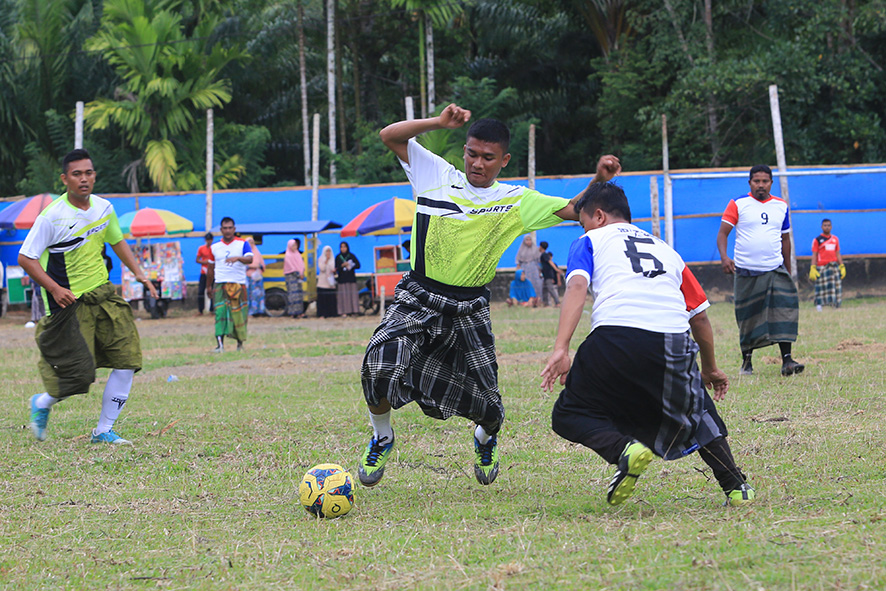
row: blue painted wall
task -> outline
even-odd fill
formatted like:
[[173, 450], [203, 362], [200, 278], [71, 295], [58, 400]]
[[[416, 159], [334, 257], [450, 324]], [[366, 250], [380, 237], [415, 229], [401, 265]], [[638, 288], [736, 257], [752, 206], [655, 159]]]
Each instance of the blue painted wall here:
[[[811, 176], [791, 176], [788, 180], [797, 256], [811, 256], [811, 242], [820, 231], [821, 218], [827, 217], [833, 220], [835, 234], [840, 237], [842, 253], [846, 255], [886, 254], [886, 166], [879, 165], [878, 172], [846, 174], [846, 168], [833, 168], [831, 174]], [[729, 200], [748, 192], [746, 177], [737, 178], [681, 179], [677, 173], [673, 178], [675, 248], [687, 262], [720, 261], [715, 242], [721, 215]], [[304, 186], [278, 189], [218, 191], [214, 194], [212, 226], [217, 226], [222, 216], [232, 216], [238, 224], [309, 220], [311, 216], [311, 189]], [[319, 218], [345, 224], [370, 205], [394, 196], [411, 199], [411, 187], [406, 183], [384, 185], [323, 187], [319, 191]], [[205, 193], [138, 195], [139, 206], [171, 210], [194, 221], [196, 232], [205, 232]], [[651, 217], [650, 184], [651, 173], [627, 173], [617, 179], [629, 198], [634, 219]], [[570, 243], [582, 233], [577, 223], [565, 223], [559, 226], [537, 232], [538, 241], [548, 241], [556, 263], [564, 266]], [[571, 197], [584, 189], [591, 177], [536, 178], [536, 189], [547, 194]], [[363, 265], [361, 272], [371, 272], [373, 246], [398, 243], [398, 237], [352, 237], [346, 240]], [[25, 239], [26, 231], [0, 231], [0, 260], [4, 265], [15, 264], [20, 242]], [[185, 276], [190, 281], [197, 281], [200, 271], [195, 261], [197, 248], [204, 242], [200, 237], [180, 238], [185, 264]], [[260, 251], [266, 255], [284, 251], [288, 236], [265, 236]], [[109, 195], [119, 216], [135, 209], [135, 195]], [[513, 267], [519, 239], [503, 255], [499, 267]], [[331, 245], [336, 253], [341, 239], [336, 232], [320, 234], [321, 245]], [[657, 174], [660, 198], [659, 209], [663, 216], [663, 177]], [[120, 263], [115, 258], [112, 282], [120, 282]], [[639, 221], [638, 226], [651, 231], [651, 222]], [[504, 182], [526, 185], [525, 179]], [[777, 177], [772, 192], [779, 195]], [[11, 203], [0, 202], [0, 211]]]

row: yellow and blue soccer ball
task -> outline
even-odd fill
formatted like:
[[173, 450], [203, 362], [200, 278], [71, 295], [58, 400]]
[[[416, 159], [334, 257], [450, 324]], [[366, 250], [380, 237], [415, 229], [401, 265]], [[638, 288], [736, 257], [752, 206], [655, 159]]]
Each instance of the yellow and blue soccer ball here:
[[299, 487], [300, 502], [308, 512], [321, 518], [334, 518], [348, 513], [354, 504], [353, 484], [350, 473], [337, 464], [320, 464], [310, 469], [304, 476]]

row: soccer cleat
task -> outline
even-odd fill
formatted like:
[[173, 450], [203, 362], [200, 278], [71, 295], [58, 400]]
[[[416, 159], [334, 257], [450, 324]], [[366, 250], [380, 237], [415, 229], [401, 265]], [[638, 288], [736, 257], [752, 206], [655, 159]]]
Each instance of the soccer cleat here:
[[637, 480], [646, 469], [653, 458], [653, 452], [647, 447], [638, 441], [634, 440], [625, 447], [618, 461], [617, 470], [610, 483], [608, 491], [607, 500], [610, 505], [619, 505], [629, 498], [633, 493]]
[[219, 345], [214, 349], [211, 351], [214, 353], [223, 353], [224, 351], [224, 347], [223, 345]]
[[359, 479], [362, 485], [369, 487], [373, 486], [380, 481], [384, 473], [384, 468], [394, 444], [393, 436], [389, 442], [386, 436], [379, 441], [374, 435], [368, 445], [366, 450], [363, 455], [358, 471]]
[[486, 444], [482, 444], [474, 436], [475, 458], [475, 476], [479, 483], [483, 485], [490, 485], [496, 478], [499, 471], [499, 457], [497, 445], [497, 435], [493, 435]]
[[111, 430], [107, 432], [99, 434], [93, 430], [91, 439], [91, 443], [106, 443], [118, 445], [132, 445], [132, 442], [121, 437], [115, 431]]
[[789, 358], [783, 362], [781, 370], [781, 374], [784, 376], [788, 376], [801, 373], [805, 370], [805, 365], [799, 363]]
[[41, 409], [36, 406], [35, 403], [40, 394], [35, 394], [30, 399], [30, 406], [31, 410], [30, 421], [30, 427], [35, 438], [39, 441], [43, 441], [47, 438], [46, 431], [50, 410], [51, 409]]
[[739, 373], [739, 375], [744, 376], [748, 376], [753, 375], [753, 369], [752, 362], [750, 358], [745, 358], [742, 363]]
[[727, 499], [723, 506], [740, 506], [749, 504], [754, 502], [755, 498], [755, 491], [749, 484], [745, 483], [738, 488], [726, 493]]
[[241, 353], [244, 349], [244, 345], [242, 341], [238, 341], [237, 348], [236, 350]]

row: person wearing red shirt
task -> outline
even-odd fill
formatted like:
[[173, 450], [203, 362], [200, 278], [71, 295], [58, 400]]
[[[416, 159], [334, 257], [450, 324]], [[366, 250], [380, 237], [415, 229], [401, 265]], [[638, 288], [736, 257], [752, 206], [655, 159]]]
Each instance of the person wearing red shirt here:
[[845, 276], [846, 270], [840, 252], [839, 239], [831, 233], [832, 223], [830, 219], [823, 219], [821, 227], [823, 233], [814, 239], [812, 245], [812, 262], [809, 275], [810, 280], [815, 281], [815, 303], [817, 311], [821, 311], [823, 305], [829, 305], [840, 308], [842, 300], [842, 280]]
[[[211, 247], [213, 240], [213, 236], [211, 232], [207, 232], [204, 237], [205, 239], [205, 245], [199, 247], [197, 253], [196, 262], [201, 265], [201, 273], [198, 286], [198, 290], [197, 305], [198, 313], [202, 315], [205, 307], [207, 283], [207, 265], [214, 261]], [[211, 313], [214, 309], [212, 298], [209, 298], [209, 310]]]

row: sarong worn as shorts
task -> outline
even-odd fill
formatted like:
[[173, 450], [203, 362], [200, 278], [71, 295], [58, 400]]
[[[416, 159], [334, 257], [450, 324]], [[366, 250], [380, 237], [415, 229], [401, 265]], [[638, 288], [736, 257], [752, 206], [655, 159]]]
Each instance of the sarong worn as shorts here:
[[362, 367], [362, 384], [365, 398], [369, 405], [376, 406], [386, 398], [394, 409], [413, 401], [417, 402], [427, 416], [444, 420], [455, 415], [473, 420], [491, 434], [497, 433], [504, 418], [504, 409], [498, 387], [494, 337], [491, 327], [488, 290], [464, 300], [430, 291], [407, 273], [397, 286], [394, 301], [368, 344]]
[[704, 388], [696, 362], [698, 347], [688, 333], [658, 333], [635, 328], [612, 326], [602, 326], [595, 329], [578, 348], [564, 388], [554, 406], [552, 417], [552, 429], [567, 440], [584, 444], [595, 435], [614, 431], [638, 440], [666, 460], [677, 459], [727, 434], [726, 428]]
[[774, 270], [757, 274], [736, 268], [734, 281], [735, 315], [739, 330], [740, 347], [743, 352], [782, 342], [795, 342], [798, 334], [799, 306], [799, 298], [796, 285], [784, 266], [780, 266]]
[[38, 368], [46, 390], [51, 396], [61, 399], [74, 395], [88, 392], [89, 386], [95, 379], [95, 367], [140, 370], [142, 366], [140, 340], [130, 305], [119, 296], [111, 282], [105, 284], [80, 296], [76, 303], [41, 319], [36, 328], [35, 336], [41, 355]]
[[248, 300], [246, 286], [238, 283], [215, 284], [214, 293], [215, 319], [215, 336], [228, 336], [234, 338], [238, 341], [247, 341]]

